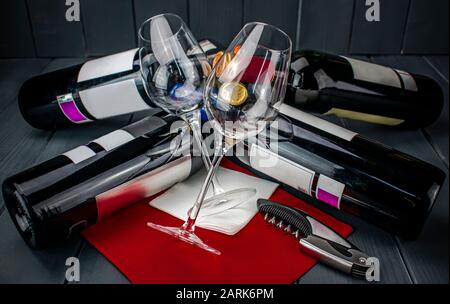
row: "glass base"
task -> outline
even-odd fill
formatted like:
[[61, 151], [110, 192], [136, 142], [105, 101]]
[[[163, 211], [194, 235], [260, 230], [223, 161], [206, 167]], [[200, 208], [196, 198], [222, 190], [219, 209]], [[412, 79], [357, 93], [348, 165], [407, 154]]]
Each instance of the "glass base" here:
[[206, 244], [193, 232], [186, 230], [182, 227], [173, 227], [163, 226], [149, 222], [148, 221], [147, 226], [152, 228], [170, 235], [176, 238], [192, 245], [195, 245], [207, 251], [217, 255], [221, 255], [221, 252], [211, 247]]
[[207, 216], [219, 213], [235, 207], [241, 204], [246, 202], [250, 199], [256, 195], [256, 189], [252, 188], [240, 188], [220, 193], [209, 198], [204, 200], [201, 207], [199, 215], [202, 216]]

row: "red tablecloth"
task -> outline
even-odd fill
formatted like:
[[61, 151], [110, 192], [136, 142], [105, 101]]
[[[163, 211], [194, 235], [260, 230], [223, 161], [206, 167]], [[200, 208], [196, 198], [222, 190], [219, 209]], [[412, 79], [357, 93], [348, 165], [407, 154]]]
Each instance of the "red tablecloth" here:
[[[220, 257], [147, 227], [146, 223], [150, 221], [169, 226], [179, 226], [183, 222], [148, 205], [150, 199], [138, 203], [91, 227], [83, 232], [84, 237], [125, 275], [133, 283], [278, 283], [292, 283], [315, 265], [316, 261], [300, 251], [297, 241], [291, 236], [265, 222], [262, 215], [257, 214], [245, 228], [234, 236], [228, 236], [199, 228], [195, 232], [208, 244], [222, 252]], [[301, 209], [328, 225], [344, 237], [351, 235], [352, 227], [320, 211], [281, 189], [277, 189], [270, 199]], [[226, 159], [222, 166], [249, 174], [249, 172]]]

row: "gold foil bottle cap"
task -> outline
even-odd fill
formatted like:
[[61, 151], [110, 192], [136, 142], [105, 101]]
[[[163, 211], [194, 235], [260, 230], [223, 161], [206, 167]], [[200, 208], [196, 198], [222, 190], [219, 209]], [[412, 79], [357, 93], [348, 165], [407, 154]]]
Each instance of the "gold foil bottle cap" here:
[[221, 100], [226, 102], [234, 106], [238, 106], [242, 105], [246, 101], [248, 97], [248, 93], [247, 89], [243, 84], [235, 82], [229, 82], [231, 83], [226, 83], [222, 85], [219, 91], [219, 97]]

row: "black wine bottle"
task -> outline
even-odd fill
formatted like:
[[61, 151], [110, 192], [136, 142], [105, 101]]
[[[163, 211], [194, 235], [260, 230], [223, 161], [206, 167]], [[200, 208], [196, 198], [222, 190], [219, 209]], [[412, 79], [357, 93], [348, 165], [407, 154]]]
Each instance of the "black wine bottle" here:
[[[144, 89], [140, 75], [140, 69], [138, 48], [120, 53], [89, 61], [85, 63], [46, 73], [36, 76], [26, 81], [21, 87], [18, 98], [20, 111], [27, 122], [34, 127], [44, 129], [49, 129], [66, 125], [86, 123], [93, 121], [154, 108], [158, 108], [148, 97]], [[198, 43], [208, 57], [214, 56], [217, 51], [218, 45], [206, 39]], [[192, 54], [197, 50], [191, 50]]]
[[236, 157], [257, 174], [274, 179], [280, 182], [292, 193], [303, 198], [313, 197], [315, 202], [319, 202], [318, 206], [326, 209], [330, 206], [352, 214], [377, 225], [405, 239], [416, 239], [419, 235], [443, 183], [445, 179], [445, 173], [439, 168], [343, 128], [284, 104], [280, 108], [280, 112], [292, 120], [292, 127], [286, 127], [285, 123], [279, 123], [279, 135], [286, 136], [282, 142], [270, 145], [277, 153], [272, 152], [270, 147], [249, 142], [246, 144], [247, 156]]
[[9, 178], [3, 184], [3, 194], [7, 208], [15, 225], [25, 241], [33, 248], [43, 248], [50, 244], [67, 239], [68, 237], [132, 204], [166, 189], [189, 176], [200, 168], [202, 164], [200, 157], [196, 157], [190, 142], [188, 132], [184, 135], [171, 131], [172, 123], [181, 121], [177, 118], [170, 116], [163, 119], [158, 117], [149, 117], [99, 138], [86, 145], [74, 149]]
[[407, 128], [418, 128], [428, 126], [437, 120], [443, 107], [443, 94], [439, 85], [429, 77], [410, 73], [355, 59], [308, 50], [293, 52], [288, 88], [285, 101], [291, 105], [299, 108], [304, 111], [328, 115], [335, 115], [340, 117], [393, 126], [401, 126]]

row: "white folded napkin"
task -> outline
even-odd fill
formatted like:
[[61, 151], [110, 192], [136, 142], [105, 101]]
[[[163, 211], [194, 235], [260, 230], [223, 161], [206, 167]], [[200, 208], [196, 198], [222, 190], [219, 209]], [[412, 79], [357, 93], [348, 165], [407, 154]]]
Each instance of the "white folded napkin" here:
[[[251, 198], [239, 205], [228, 207], [226, 202], [213, 206], [208, 206], [200, 210], [199, 215], [197, 219], [196, 226], [215, 231], [229, 235], [234, 235], [247, 225], [257, 212], [256, 200], [261, 198], [268, 199], [277, 188], [278, 184], [235, 171], [220, 167], [216, 173], [221, 185], [226, 191], [233, 190], [240, 188], [252, 188], [256, 189], [256, 194]], [[187, 180], [177, 184], [163, 194], [151, 201], [150, 206], [154, 207], [182, 220], [186, 220], [188, 210], [192, 207], [199, 192], [206, 175], [206, 171], [202, 170]], [[207, 198], [212, 196], [211, 186], [208, 191]]]

